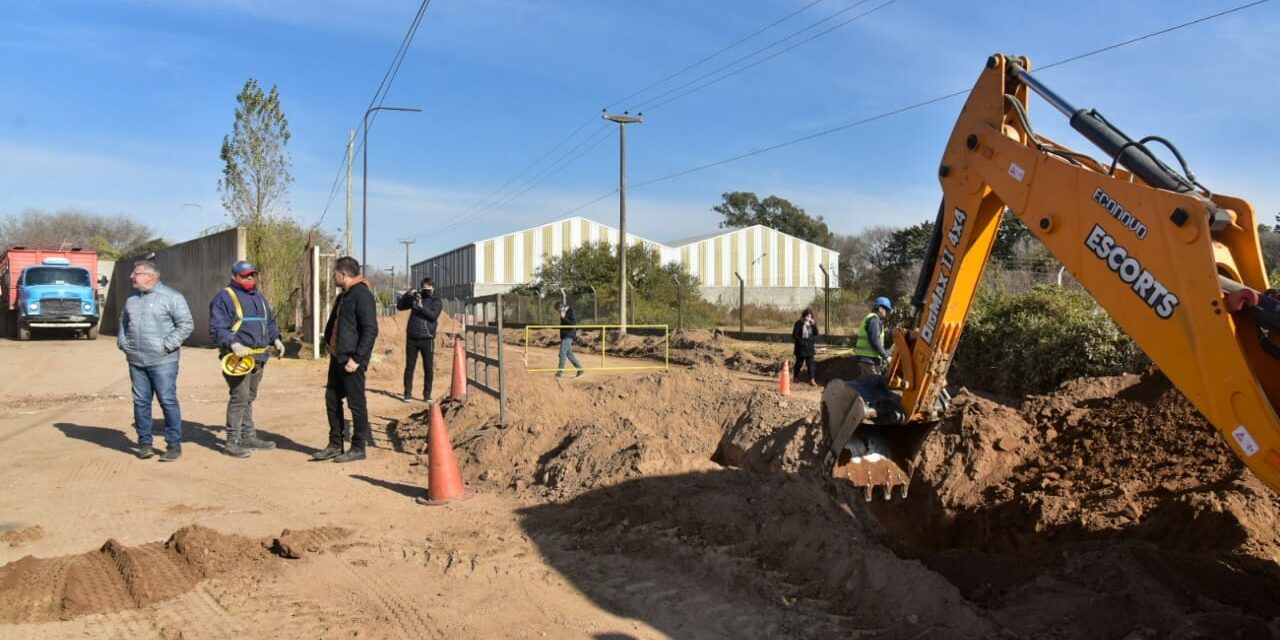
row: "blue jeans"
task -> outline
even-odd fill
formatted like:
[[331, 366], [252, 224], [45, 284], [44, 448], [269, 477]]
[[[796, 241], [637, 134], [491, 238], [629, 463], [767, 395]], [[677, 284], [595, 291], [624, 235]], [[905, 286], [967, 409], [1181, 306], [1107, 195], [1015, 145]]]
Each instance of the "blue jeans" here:
[[583, 368], [575, 356], [572, 351], [573, 342], [573, 338], [562, 338], [560, 343], [558, 369], [557, 375], [559, 375], [564, 371], [566, 359], [571, 362], [580, 372]]
[[152, 400], [153, 396], [159, 400], [165, 420], [164, 436], [169, 448], [181, 447], [182, 433], [181, 412], [176, 391], [179, 363], [173, 363], [146, 367], [129, 364], [134, 410], [134, 423], [140, 447], [152, 444]]

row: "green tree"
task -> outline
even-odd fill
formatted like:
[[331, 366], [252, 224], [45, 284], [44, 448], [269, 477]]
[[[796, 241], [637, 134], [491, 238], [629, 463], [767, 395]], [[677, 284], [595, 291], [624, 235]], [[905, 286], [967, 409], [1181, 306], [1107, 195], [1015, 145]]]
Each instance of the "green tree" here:
[[721, 195], [724, 202], [711, 208], [724, 217], [719, 226], [723, 228], [742, 228], [759, 224], [822, 246], [830, 246], [834, 237], [821, 216], [813, 217], [784, 198], [771, 195], [761, 200], [753, 192], [728, 192]]
[[289, 171], [290, 158], [286, 149], [290, 136], [287, 119], [281, 109], [279, 92], [275, 85], [265, 94], [255, 79], [249, 78], [237, 98], [232, 133], [224, 138], [219, 155], [224, 164], [222, 179], [218, 183], [224, 208], [228, 211], [233, 225], [246, 228], [248, 258], [259, 266], [260, 272], [258, 287], [266, 294], [281, 322], [288, 323], [294, 316], [289, 311], [303, 279], [305, 250], [309, 235], [288, 212], [288, 188], [293, 179]]
[[[683, 297], [686, 310], [686, 321], [691, 323], [701, 316], [706, 321], [710, 319], [713, 307], [701, 299], [699, 280], [677, 263], [662, 264], [659, 250], [645, 244], [633, 244], [628, 247], [627, 260], [630, 304], [635, 304], [641, 319], [631, 318], [632, 322], [663, 322], [674, 324], [677, 301]], [[594, 289], [603, 308], [615, 308], [618, 291], [619, 280], [616, 248], [605, 241], [583, 245], [568, 253], [551, 257], [535, 271], [533, 282], [526, 289], [533, 292], [558, 296], [560, 292], [573, 293]]]
[[289, 169], [290, 159], [286, 150], [290, 137], [287, 119], [281, 110], [278, 88], [273, 85], [269, 93], [265, 95], [255, 79], [249, 78], [238, 96], [232, 133], [224, 137], [220, 155], [224, 163], [223, 178], [218, 184], [225, 207], [236, 224], [256, 223], [287, 206], [288, 186], [293, 181]]

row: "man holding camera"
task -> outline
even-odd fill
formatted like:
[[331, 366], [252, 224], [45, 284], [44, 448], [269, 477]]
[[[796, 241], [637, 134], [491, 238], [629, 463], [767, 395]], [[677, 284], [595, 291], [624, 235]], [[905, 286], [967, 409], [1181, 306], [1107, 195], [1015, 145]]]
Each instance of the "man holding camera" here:
[[428, 277], [422, 279], [419, 289], [405, 293], [397, 302], [397, 310], [411, 310], [407, 331], [406, 356], [403, 385], [403, 402], [409, 402], [413, 399], [412, 391], [415, 369], [420, 353], [424, 369], [424, 387], [423, 398], [428, 404], [432, 403], [434, 344], [438, 318], [441, 312], [442, 304], [440, 298], [434, 296], [434, 280]]

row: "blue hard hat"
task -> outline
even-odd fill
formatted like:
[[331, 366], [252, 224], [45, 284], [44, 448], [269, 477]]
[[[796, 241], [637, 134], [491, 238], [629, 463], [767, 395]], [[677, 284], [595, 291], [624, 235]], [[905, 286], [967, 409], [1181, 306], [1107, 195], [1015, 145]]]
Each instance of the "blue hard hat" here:
[[874, 302], [875, 306], [883, 307], [887, 310], [892, 311], [893, 308], [891, 300], [888, 297], [882, 296], [875, 298]]
[[243, 260], [235, 262], [232, 266], [231, 271], [233, 275], [242, 276], [252, 273], [256, 274], [258, 271], [252, 263], [248, 261]]

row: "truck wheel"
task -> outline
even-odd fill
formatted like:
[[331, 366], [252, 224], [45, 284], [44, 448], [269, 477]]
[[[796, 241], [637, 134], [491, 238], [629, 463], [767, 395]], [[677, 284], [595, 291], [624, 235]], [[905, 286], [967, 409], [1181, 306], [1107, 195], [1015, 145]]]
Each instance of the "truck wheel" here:
[[99, 327], [95, 326], [90, 328], [86, 332], [86, 336], [88, 340], [97, 340], [99, 333]]
[[31, 330], [29, 327], [18, 325], [16, 333], [17, 339], [20, 341], [27, 341], [31, 339]]

